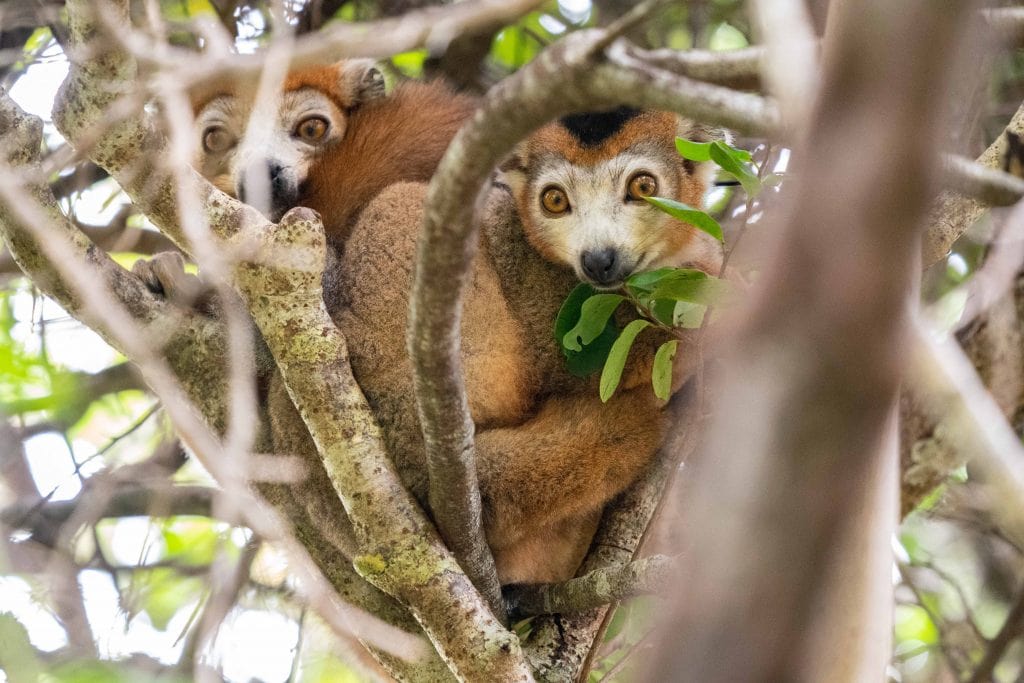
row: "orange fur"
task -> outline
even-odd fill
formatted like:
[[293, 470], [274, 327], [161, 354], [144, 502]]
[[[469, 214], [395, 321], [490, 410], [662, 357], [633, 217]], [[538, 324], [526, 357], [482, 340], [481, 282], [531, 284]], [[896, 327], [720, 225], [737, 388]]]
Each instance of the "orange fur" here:
[[324, 219], [326, 232], [334, 239], [345, 239], [360, 209], [383, 189], [397, 182], [426, 181], [430, 179], [451, 139], [475, 108], [474, 99], [456, 94], [440, 82], [423, 83], [407, 82], [398, 86], [391, 95], [357, 108], [351, 113], [344, 138], [334, 146], [327, 149], [312, 167], [307, 182], [300, 195], [300, 204], [318, 211]]

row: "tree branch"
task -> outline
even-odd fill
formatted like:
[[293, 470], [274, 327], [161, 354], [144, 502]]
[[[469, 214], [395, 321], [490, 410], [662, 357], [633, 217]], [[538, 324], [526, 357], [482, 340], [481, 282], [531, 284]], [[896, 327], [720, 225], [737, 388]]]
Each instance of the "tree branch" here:
[[[922, 243], [923, 266], [928, 267], [946, 256], [954, 243], [989, 207], [975, 199], [951, 192], [943, 192], [931, 212]], [[976, 163], [990, 169], [1000, 168], [1007, 149], [1006, 133], [998, 136], [994, 142], [976, 159]], [[1004, 130], [1020, 135], [1024, 135], [1024, 104], [1021, 105]]]
[[[891, 627], [867, 608], [889, 604], [891, 584], [883, 560], [895, 520], [869, 514], [883, 509], [885, 476], [895, 464], [889, 417], [897, 395], [908, 324], [909, 285], [916, 277], [917, 230], [935, 180], [930, 153], [938, 141], [942, 88], [935, 87], [952, 69], [966, 3], [938, 12], [928, 0], [893, 5], [885, 0], [840, 4], [834, 44], [827, 47], [821, 94], [805, 144], [793, 156], [801, 165], [786, 209], [775, 218], [778, 237], [756, 295], [748, 301], [746, 324], [723, 365], [725, 375], [705, 450], [678, 495], [685, 524], [675, 615], [662, 627], [666, 644], [648, 675], [658, 681], [684, 671], [695, 680], [856, 680], [880, 677], [890, 655], [884, 644]], [[837, 658], [816, 636], [844, 629], [844, 655]]]
[[943, 156], [943, 168], [945, 184], [947, 188], [967, 199], [975, 200], [983, 205], [982, 211], [993, 206], [1009, 206], [1019, 201], [1024, 194], [1024, 180], [996, 168], [956, 155], [947, 155]]
[[675, 567], [673, 559], [662, 554], [616, 566], [597, 569], [563, 583], [554, 584], [514, 586], [506, 591], [505, 595], [511, 619], [516, 621], [522, 618], [544, 614], [559, 614], [590, 610], [633, 597], [660, 592], [665, 588]]
[[756, 46], [726, 51], [717, 51], [694, 49], [681, 51], [665, 48], [647, 50], [630, 44], [626, 51], [630, 58], [647, 64], [655, 68], [690, 78], [742, 90], [759, 90], [761, 86], [761, 64], [764, 58], [764, 47]]

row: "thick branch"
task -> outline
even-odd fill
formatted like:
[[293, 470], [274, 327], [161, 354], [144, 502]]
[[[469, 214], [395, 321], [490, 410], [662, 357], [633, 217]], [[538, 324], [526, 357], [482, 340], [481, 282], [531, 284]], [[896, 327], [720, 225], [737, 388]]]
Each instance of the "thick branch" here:
[[[874, 0], [839, 5], [834, 43], [827, 48], [820, 100], [805, 145], [794, 156], [801, 165], [786, 212], [778, 216], [774, 260], [759, 281], [759, 295], [748, 303], [746, 326], [724, 366], [722, 391], [705, 450], [678, 496], [686, 520], [675, 614], [663, 630], [667, 642], [649, 676], [660, 681], [682, 671], [695, 680], [861, 680], [881, 677], [889, 654], [883, 647], [890, 625], [865, 609], [889, 598], [888, 563], [870, 562], [887, 548], [894, 519], [869, 519], [895, 449], [888, 422], [898, 389], [907, 333], [910, 284], [916, 277], [917, 226], [937, 177], [929, 154], [938, 142], [943, 79], [951, 72], [966, 3], [937, 12], [928, 0], [899, 3]], [[819, 646], [826, 626], [845, 629], [843, 656]]]

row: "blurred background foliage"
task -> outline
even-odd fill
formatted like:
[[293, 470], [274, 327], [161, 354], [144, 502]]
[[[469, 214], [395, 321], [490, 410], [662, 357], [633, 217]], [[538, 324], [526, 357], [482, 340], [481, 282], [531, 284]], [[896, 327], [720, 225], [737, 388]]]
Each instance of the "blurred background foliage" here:
[[[174, 440], [158, 405], [123, 358], [39, 293], [0, 250], [0, 519], [4, 526], [0, 557], [0, 681], [190, 681], [197, 657], [229, 681], [363, 681], [350, 653], [338, 650], [329, 630], [297, 600], [280, 554], [248, 531], [209, 517], [213, 482]], [[965, 468], [907, 518], [894, 544], [898, 585], [892, 681], [964, 681], [1002, 628], [1024, 585], [1024, 541], [997, 527], [985, 496]], [[464, 89], [480, 92], [526, 63], [567, 32], [605, 24], [632, 6], [628, 0], [560, 0], [492, 33], [458, 38], [443, 55], [416, 51], [393, 56], [391, 79], [447, 77]], [[26, 107], [45, 118], [65, 69], [62, 2], [0, 0], [0, 82]], [[81, 163], [51, 180], [69, 215], [125, 265], [167, 247], [100, 169]], [[631, 37], [645, 46], [721, 50], [740, 49], [755, 41], [743, 0], [693, 0], [670, 5], [661, 18], [637, 29]], [[1000, 51], [991, 70], [973, 83], [979, 92], [959, 114], [952, 150], [974, 157], [997, 135], [1024, 98], [1024, 50]], [[202, 21], [218, 22], [243, 52], [257, 50], [271, 32], [270, 3], [259, 0], [159, 0], [172, 42], [202, 50]], [[935, 314], [952, 326], [964, 304], [964, 287], [980, 262], [999, 215], [983, 219], [926, 278], [923, 299]], [[617, 610], [590, 680], [629, 681], [646, 648], [653, 600], [637, 600]], [[289, 23], [300, 32], [313, 31], [330, 22], [355, 22], [391, 16], [433, 3], [423, 0], [288, 0], [284, 4]], [[195, 652], [195, 631], [209, 609], [211, 571], [233, 575], [231, 604], [210, 651]], [[723, 187], [708, 202], [730, 234], [757, 219]], [[132, 500], [132, 482], [190, 485], [193, 498]], [[1016, 640], [996, 670], [996, 681], [1024, 681], [1024, 643]], [[740, 140], [759, 160], [784, 173], [788, 150], [768, 149], [758, 140]], [[56, 153], [65, 143], [48, 122], [45, 135], [46, 154]], [[757, 271], [757, 255], [739, 253], [740, 267]]]

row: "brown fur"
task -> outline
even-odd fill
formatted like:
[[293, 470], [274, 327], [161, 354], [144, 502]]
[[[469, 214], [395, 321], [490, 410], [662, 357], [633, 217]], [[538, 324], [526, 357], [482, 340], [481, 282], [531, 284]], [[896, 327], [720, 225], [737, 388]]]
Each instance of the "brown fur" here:
[[475, 108], [475, 101], [469, 97], [458, 95], [441, 82], [406, 82], [399, 85], [391, 95], [355, 109], [350, 115], [345, 136], [337, 145], [325, 151], [320, 161], [313, 165], [298, 204], [317, 210], [324, 219], [326, 231], [333, 240], [344, 239], [361, 209], [385, 187], [398, 182], [412, 181], [425, 182], [430, 179], [451, 139]]
[[[462, 319], [462, 351], [470, 409], [478, 429], [476, 443], [479, 477], [486, 514], [486, 530], [503, 583], [553, 581], [570, 577], [586, 549], [601, 507], [635, 478], [660, 443], [662, 430], [661, 406], [646, 383], [601, 404], [593, 381], [571, 378], [551, 337], [552, 320], [573, 279], [562, 269], [545, 261], [527, 244], [510, 197], [499, 188], [492, 199], [483, 249], [474, 264]], [[421, 222], [425, 185], [400, 183], [385, 190], [366, 209], [351, 234], [340, 266], [343, 307], [334, 314], [349, 341], [351, 367], [381, 424], [387, 446], [407, 485], [424, 502], [427, 483], [410, 366], [403, 339], [417, 238], [412, 228]], [[510, 268], [532, 278], [529, 283], [503, 280], [502, 273]]]

